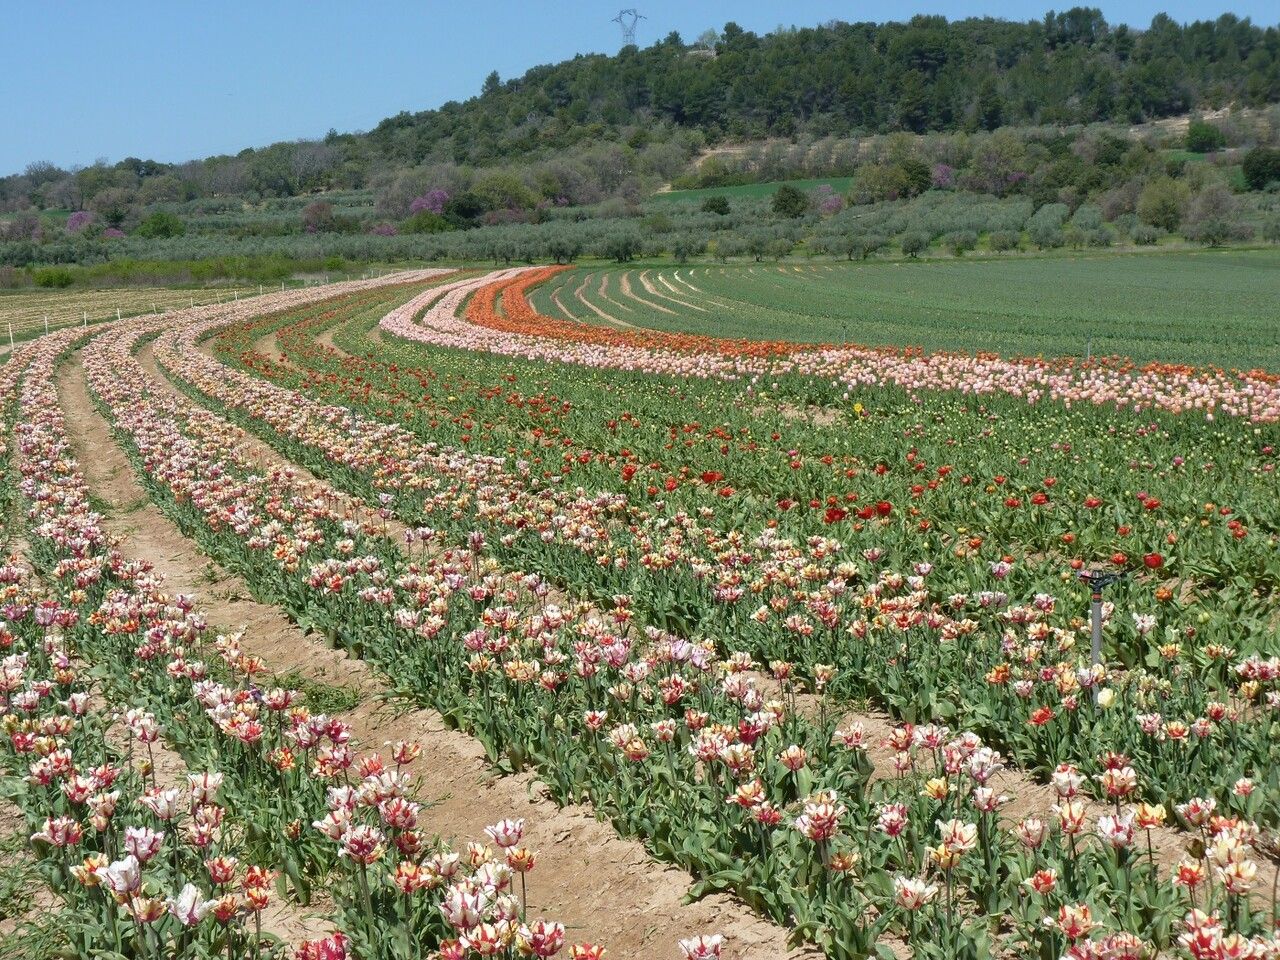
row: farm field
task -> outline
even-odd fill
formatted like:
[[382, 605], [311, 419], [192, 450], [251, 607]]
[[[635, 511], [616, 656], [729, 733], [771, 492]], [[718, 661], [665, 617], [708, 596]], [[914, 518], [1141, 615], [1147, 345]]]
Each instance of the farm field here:
[[[516, 958], [887, 958], [1268, 956], [1275, 954], [1280, 802], [1280, 506], [1275, 499], [1280, 390], [1263, 317], [1274, 258], [1236, 253], [1213, 258], [1240, 293], [1146, 306], [1138, 263], [1160, 264], [1160, 285], [1200, 263], [1136, 257], [1096, 277], [1128, 313], [1129, 328], [1059, 291], [1018, 330], [1003, 276], [989, 284], [986, 326], [977, 318], [978, 280], [997, 264], [956, 264], [912, 296], [973, 320], [945, 347], [1003, 355], [886, 350], [860, 331], [892, 328], [891, 281], [918, 267], [749, 268], [417, 270], [58, 330], [20, 344], [0, 366], [4, 607], [0, 608], [0, 828], [20, 840], [31, 900], [0, 928], [0, 956], [43, 942], [72, 957]], [[1026, 356], [1070, 316], [1096, 323], [1095, 354], [1154, 343], [1164, 316], [1171, 350], [1194, 345], [1197, 309], [1204, 357], [1247, 373]], [[837, 338], [816, 333], [851, 298], [881, 296], [880, 318]], [[1091, 650], [1088, 570], [1108, 572], [1099, 654]], [[1059, 261], [1023, 261], [1047, 290]], [[924, 335], [944, 323], [906, 314], [900, 327]]]
[[0, 347], [8, 350], [8, 333], [11, 328], [15, 339], [23, 339], [45, 331], [45, 320], [51, 329], [84, 322], [92, 323], [119, 315], [127, 316], [218, 302], [259, 293], [257, 289], [234, 288], [204, 289], [128, 288], [83, 291], [48, 290], [0, 292]]
[[927, 350], [987, 351], [1036, 356], [1121, 355], [1138, 360], [1280, 369], [1280, 325], [1274, 322], [1275, 292], [1280, 286], [1280, 251], [1251, 251], [1062, 256], [1018, 259], [845, 264], [806, 263], [632, 268], [581, 266], [532, 291], [532, 304], [544, 315], [618, 327], [635, 326], [721, 337], [922, 347]]

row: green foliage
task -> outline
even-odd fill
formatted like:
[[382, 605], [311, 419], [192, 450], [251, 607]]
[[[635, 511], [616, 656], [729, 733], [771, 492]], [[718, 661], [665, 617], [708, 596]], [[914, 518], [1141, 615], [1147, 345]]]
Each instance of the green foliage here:
[[722, 195], [712, 195], [703, 200], [700, 208], [702, 212], [716, 215], [725, 216], [730, 213], [730, 206], [728, 198]]
[[860, 167], [850, 194], [850, 201], [856, 204], [865, 204], [879, 201], [915, 197], [929, 187], [929, 168], [918, 160], [907, 159], [900, 162], [868, 164]]
[[628, 228], [623, 228], [610, 233], [604, 240], [601, 250], [601, 255], [620, 263], [628, 262], [639, 254], [641, 247], [640, 237], [635, 231]]
[[340, 714], [351, 710], [361, 702], [361, 696], [358, 691], [349, 687], [333, 685], [313, 680], [297, 673], [291, 673], [274, 678], [274, 683], [287, 689], [301, 691], [304, 695], [305, 703], [313, 713]]
[[1139, 246], [1151, 246], [1157, 244], [1159, 237], [1159, 233], [1155, 227], [1144, 224], [1139, 224], [1133, 228], [1130, 235], [1133, 243]]
[[1280, 148], [1255, 147], [1246, 154], [1242, 164], [1242, 172], [1245, 183], [1250, 190], [1263, 190], [1270, 184], [1280, 184]]
[[1136, 212], [1143, 222], [1168, 231], [1176, 230], [1180, 223], [1188, 198], [1186, 185], [1167, 176], [1159, 176], [1150, 181], [1143, 189], [1137, 203]]
[[929, 244], [928, 237], [920, 233], [907, 233], [901, 238], [900, 245], [902, 253], [912, 258], [917, 258], [919, 254], [926, 250]]
[[1190, 239], [1211, 246], [1220, 246], [1239, 234], [1239, 227], [1236, 221], [1237, 204], [1230, 191], [1222, 184], [1213, 184], [1193, 197], [1190, 203], [1186, 217], [1185, 232]]
[[427, 210], [422, 210], [406, 218], [400, 225], [400, 232], [404, 234], [431, 234], [438, 233], [452, 229], [450, 222], [443, 216]]
[[184, 222], [174, 214], [162, 211], [158, 211], [150, 215], [140, 223], [134, 232], [138, 236], [146, 239], [173, 238], [182, 236], [186, 230]]
[[1216, 126], [1201, 120], [1192, 120], [1189, 124], [1185, 139], [1186, 148], [1195, 153], [1209, 153], [1223, 148], [1226, 144], [1225, 134]]
[[71, 286], [74, 281], [74, 276], [70, 269], [60, 267], [52, 267], [34, 271], [33, 278], [35, 286], [45, 288], [65, 288]]
[[1021, 237], [1019, 233], [1012, 231], [993, 231], [988, 238], [990, 248], [995, 252], [1006, 252], [1016, 250], [1020, 247]]
[[796, 218], [804, 215], [810, 208], [810, 199], [807, 194], [789, 184], [782, 184], [774, 194], [770, 204], [772, 212], [780, 216], [791, 218]]
[[976, 248], [977, 240], [976, 234], [971, 231], [957, 231], [947, 235], [943, 240], [943, 247], [954, 256], [959, 257]]

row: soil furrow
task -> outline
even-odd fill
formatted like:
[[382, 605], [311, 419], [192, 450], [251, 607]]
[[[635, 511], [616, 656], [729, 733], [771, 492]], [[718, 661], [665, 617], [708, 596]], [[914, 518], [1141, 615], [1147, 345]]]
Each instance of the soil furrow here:
[[813, 955], [786, 947], [788, 931], [760, 918], [730, 896], [709, 896], [692, 905], [682, 902], [690, 882], [686, 873], [654, 862], [639, 842], [622, 839], [583, 806], [557, 807], [531, 775], [497, 776], [489, 769], [482, 746], [470, 736], [448, 728], [435, 711], [411, 708], [390, 698], [387, 686], [362, 662], [303, 633], [276, 608], [253, 600], [247, 585], [209, 560], [150, 502], [104, 420], [91, 405], [79, 360], [65, 365], [57, 384], [67, 423], [91, 489], [108, 509], [106, 527], [127, 542], [131, 554], [153, 561], [173, 590], [195, 593], [212, 623], [245, 628], [244, 650], [261, 657], [277, 672], [296, 672], [311, 679], [355, 688], [363, 695], [359, 705], [343, 717], [352, 724], [357, 740], [370, 750], [399, 739], [421, 741], [424, 751], [412, 768], [419, 799], [429, 804], [423, 815], [423, 829], [461, 843], [481, 835], [484, 826], [508, 816], [528, 819], [527, 840], [540, 856], [529, 885], [530, 913], [563, 921], [572, 938], [602, 943], [617, 957], [670, 956], [677, 938], [703, 932], [723, 932], [733, 960], [772, 960]]

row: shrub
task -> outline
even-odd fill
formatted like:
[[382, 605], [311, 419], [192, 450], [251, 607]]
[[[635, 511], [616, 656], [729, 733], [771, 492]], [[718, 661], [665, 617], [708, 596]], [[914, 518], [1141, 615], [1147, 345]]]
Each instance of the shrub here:
[[1242, 164], [1242, 172], [1247, 186], [1253, 190], [1262, 190], [1272, 183], [1280, 183], [1280, 149], [1275, 148], [1257, 147], [1247, 153]]
[[1273, 243], [1280, 243], [1280, 216], [1273, 216], [1264, 223], [1262, 230], [1262, 238], [1267, 241]]
[[1110, 230], [1101, 226], [1087, 233], [1087, 242], [1090, 247], [1108, 247], [1112, 245], [1113, 240], [1113, 236]]
[[152, 214], [142, 221], [134, 232], [136, 236], [148, 239], [165, 239], [183, 236], [186, 232], [185, 223], [174, 214], [161, 211]]
[[44, 288], [65, 288], [71, 286], [75, 278], [69, 269], [58, 267], [50, 267], [34, 271], [34, 282], [36, 286]]
[[809, 209], [809, 197], [799, 189], [789, 184], [783, 184], [773, 195], [771, 202], [771, 208], [774, 214], [790, 218], [796, 218], [804, 215]]
[[1237, 202], [1225, 185], [1215, 184], [1204, 189], [1190, 201], [1184, 226], [1184, 233], [1189, 239], [1211, 246], [1218, 246], [1240, 234], [1240, 226], [1237, 222]]
[[713, 214], [724, 216], [730, 214], [730, 204], [728, 198], [722, 195], [714, 195], [704, 199], [701, 205], [701, 211], [705, 213]]
[[402, 222], [400, 229], [401, 233], [408, 234], [431, 234], [443, 232], [451, 229], [451, 223], [441, 215], [425, 209], [411, 215]]
[[1140, 246], [1151, 246], [1157, 243], [1159, 236], [1159, 232], [1155, 227], [1145, 224], [1139, 224], [1133, 228], [1130, 235], [1133, 243]]
[[1207, 153], [1222, 149], [1226, 144], [1226, 136], [1218, 127], [1201, 120], [1193, 120], [1189, 124], [1185, 139], [1186, 149], [1198, 153]]
[[1177, 229], [1187, 202], [1187, 190], [1185, 185], [1167, 176], [1161, 176], [1153, 179], [1144, 187], [1139, 197], [1136, 209], [1139, 216], [1145, 223], [1169, 231]]

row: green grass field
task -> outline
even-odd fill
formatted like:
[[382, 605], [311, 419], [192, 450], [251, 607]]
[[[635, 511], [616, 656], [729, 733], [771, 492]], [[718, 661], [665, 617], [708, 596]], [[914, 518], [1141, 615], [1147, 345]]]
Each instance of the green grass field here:
[[806, 192], [824, 184], [831, 186], [834, 192], [842, 195], [848, 192], [853, 182], [851, 177], [827, 178], [795, 180], [684, 190], [673, 190], [654, 194], [650, 199], [656, 202], [700, 202], [709, 196], [723, 196], [733, 199], [749, 199], [756, 200], [769, 197], [785, 182]]
[[876, 262], [862, 264], [800, 263], [633, 268], [579, 266], [533, 292], [533, 305], [547, 315], [618, 327], [634, 326], [736, 337], [923, 347], [932, 350], [996, 351], [1006, 355], [1121, 354], [1137, 359], [1280, 370], [1280, 249], [1132, 254], [1102, 253], [1038, 258]]

